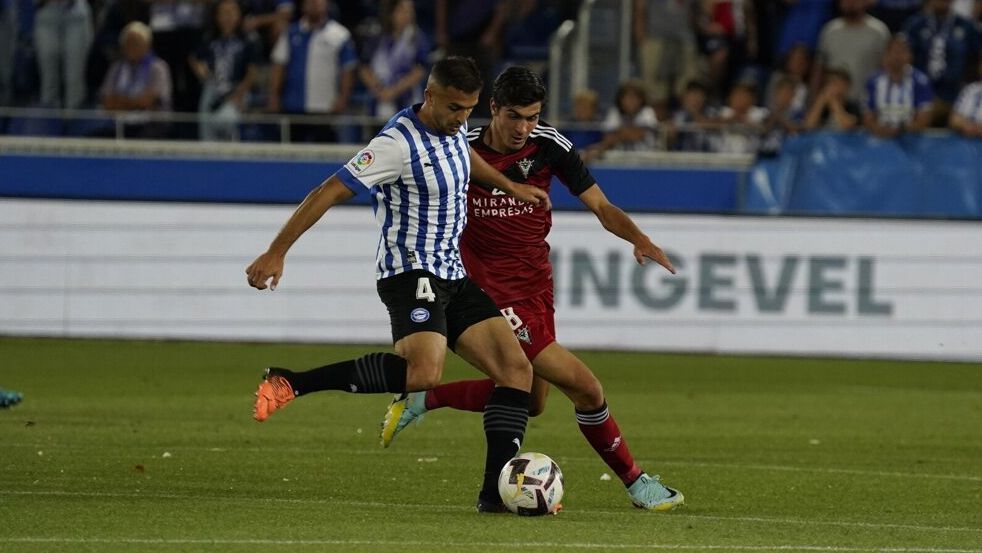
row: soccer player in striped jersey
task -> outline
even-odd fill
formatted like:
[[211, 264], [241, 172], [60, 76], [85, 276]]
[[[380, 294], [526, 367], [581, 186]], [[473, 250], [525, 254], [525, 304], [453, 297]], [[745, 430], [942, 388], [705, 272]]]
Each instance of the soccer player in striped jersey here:
[[254, 418], [261, 422], [296, 397], [320, 390], [337, 390], [355, 393], [411, 392], [432, 388], [440, 382], [447, 346], [498, 384], [484, 408], [484, 427], [488, 445], [484, 479], [477, 505], [479, 511], [496, 511], [501, 508], [496, 479], [503, 465], [519, 451], [527, 423], [532, 375], [530, 365], [509, 326], [491, 299], [466, 276], [458, 244], [466, 221], [466, 193], [470, 177], [487, 182], [526, 203], [549, 209], [548, 193], [534, 186], [512, 182], [468, 148], [466, 119], [477, 104], [482, 82], [479, 70], [471, 58], [449, 57], [433, 65], [424, 94], [424, 102], [397, 113], [370, 143], [336, 173], [311, 192], [292, 215], [265, 252], [246, 269], [249, 284], [258, 289], [275, 289], [283, 272], [285, 255], [292, 244], [333, 206], [366, 189], [371, 196], [381, 231], [376, 262], [377, 290], [390, 315], [395, 354], [379, 352], [301, 372], [269, 367], [256, 393]]
[[[651, 510], [668, 510], [684, 503], [683, 494], [660, 483], [658, 476], [649, 476], [635, 463], [626, 442], [608, 408], [602, 386], [589, 367], [556, 341], [554, 318], [554, 285], [546, 238], [551, 227], [551, 211], [506, 195], [493, 183], [483, 181], [475, 174], [468, 190], [468, 224], [463, 235], [461, 247], [467, 272], [493, 298], [511, 325], [533, 367], [535, 377], [532, 389], [532, 416], [543, 411], [550, 382], [571, 398], [580, 430], [597, 453], [622, 480], [634, 505]], [[569, 141], [554, 128], [539, 120], [546, 92], [538, 75], [526, 67], [510, 67], [496, 78], [492, 93], [490, 126], [472, 129], [468, 135], [473, 150], [511, 179], [548, 191], [553, 176], [557, 176], [596, 216], [605, 229], [632, 244], [638, 264], [653, 260], [674, 274], [674, 267], [665, 253], [647, 237], [625, 213], [607, 199]], [[382, 425], [382, 445], [387, 447], [398, 432], [429, 410], [444, 407], [481, 412], [497, 388], [492, 380], [469, 380], [440, 385], [428, 391], [401, 395], [390, 405]]]

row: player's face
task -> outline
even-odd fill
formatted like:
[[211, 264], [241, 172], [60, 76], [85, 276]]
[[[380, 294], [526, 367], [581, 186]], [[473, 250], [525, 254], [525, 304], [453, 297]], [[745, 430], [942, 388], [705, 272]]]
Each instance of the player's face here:
[[430, 104], [430, 113], [433, 118], [430, 122], [436, 131], [452, 136], [458, 133], [472, 111], [478, 105], [479, 91], [467, 93], [450, 86], [445, 87], [432, 81], [425, 91], [426, 102]]
[[538, 102], [525, 106], [498, 106], [492, 99], [491, 106], [493, 135], [502, 142], [504, 147], [512, 151], [520, 150], [525, 144], [530, 134], [539, 122], [542, 107], [542, 103]]

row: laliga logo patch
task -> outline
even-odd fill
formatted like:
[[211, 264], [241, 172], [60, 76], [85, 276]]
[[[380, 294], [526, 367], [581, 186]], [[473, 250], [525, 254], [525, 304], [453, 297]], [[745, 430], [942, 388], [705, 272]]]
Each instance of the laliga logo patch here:
[[374, 161], [374, 153], [370, 150], [366, 149], [359, 153], [352, 162], [353, 169], [360, 173], [370, 166]]
[[417, 323], [421, 323], [427, 321], [430, 317], [430, 313], [427, 309], [423, 308], [416, 308], [411, 312], [410, 317], [413, 322]]

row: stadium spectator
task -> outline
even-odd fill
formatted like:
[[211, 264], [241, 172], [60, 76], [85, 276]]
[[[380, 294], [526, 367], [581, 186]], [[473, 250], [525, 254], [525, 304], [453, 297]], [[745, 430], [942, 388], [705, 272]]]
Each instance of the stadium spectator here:
[[884, 50], [890, 35], [885, 24], [865, 12], [866, 0], [839, 0], [840, 16], [824, 25], [820, 34], [818, 52], [812, 68], [811, 90], [813, 94], [818, 92], [822, 78], [828, 68], [845, 69], [851, 77], [851, 83], [848, 96], [850, 100], [859, 103], [862, 98], [864, 84], [872, 73], [880, 67]]
[[85, 65], [93, 39], [92, 16], [87, 0], [39, 0], [34, 17], [34, 44], [36, 51], [41, 82], [40, 99], [42, 107], [75, 109], [80, 108], [86, 100]]
[[915, 132], [923, 130], [930, 124], [932, 92], [926, 75], [911, 65], [911, 53], [904, 35], [898, 34], [893, 37], [888, 44], [883, 61], [883, 69], [870, 78], [867, 84], [867, 98], [863, 115], [864, 125], [871, 134], [882, 138], [892, 138], [904, 132]]
[[103, 3], [101, 10], [97, 11], [93, 43], [87, 62], [87, 88], [96, 97], [110, 65], [121, 57], [119, 37], [124, 27], [132, 21], [149, 22], [150, 12], [150, 4], [144, 0], [116, 0]]
[[760, 149], [760, 153], [769, 155], [778, 153], [785, 138], [800, 131], [804, 120], [804, 109], [795, 103], [796, 88], [799, 83], [788, 77], [783, 77], [773, 84], [773, 89], [767, 104], [768, 115], [763, 124], [764, 129]]
[[246, 35], [241, 25], [242, 19], [241, 8], [236, 0], [219, 0], [214, 9], [213, 28], [189, 61], [192, 69], [202, 83], [202, 92], [199, 104], [199, 133], [202, 140], [238, 140], [238, 124], [242, 112], [248, 108], [249, 95], [257, 74], [256, 64], [259, 58], [258, 45]]
[[768, 116], [768, 109], [756, 105], [757, 99], [756, 85], [748, 80], [736, 83], [730, 92], [726, 105], [720, 109], [719, 119], [723, 126], [723, 131], [712, 138], [712, 149], [717, 152], [743, 154], [756, 153], [759, 149], [761, 141], [761, 134], [764, 130], [764, 124]]
[[17, 0], [0, 0], [0, 107], [12, 105], [13, 97], [13, 80], [15, 53], [18, 36]]
[[[358, 60], [349, 30], [329, 17], [329, 0], [303, 0], [301, 19], [291, 25], [280, 37], [271, 55], [272, 63], [268, 105], [269, 111], [293, 114], [342, 114], [347, 108], [353, 87]], [[292, 124], [290, 138], [291, 142], [331, 142], [336, 140], [336, 131], [332, 126], [321, 124]]]
[[705, 152], [711, 150], [711, 131], [709, 127], [714, 125], [718, 117], [716, 111], [709, 103], [709, 89], [702, 81], [694, 80], [688, 83], [682, 97], [680, 106], [672, 116], [670, 130], [670, 141], [674, 149], [682, 151], [690, 151]]
[[389, 311], [395, 353], [377, 352], [302, 372], [270, 368], [256, 393], [254, 418], [261, 422], [296, 398], [318, 391], [335, 390], [360, 394], [427, 390], [440, 382], [448, 347], [498, 383], [484, 411], [484, 427], [487, 445], [483, 483], [477, 502], [478, 512], [502, 512], [497, 483], [502, 467], [518, 452], [526, 430], [532, 377], [531, 367], [508, 324], [488, 295], [470, 280], [461, 261], [459, 242], [466, 218], [468, 170], [473, 181], [508, 193], [518, 205], [549, 207], [549, 195], [535, 186], [513, 182], [490, 166], [468, 146], [466, 120], [476, 105], [482, 84], [479, 69], [471, 58], [449, 57], [433, 64], [423, 104], [403, 109], [381, 133], [333, 175], [309, 193], [266, 250], [246, 270], [249, 284], [258, 289], [275, 288], [283, 272], [286, 254], [296, 240], [334, 206], [351, 199], [360, 191], [376, 198], [375, 207], [381, 229], [376, 258], [377, 292]]
[[293, 0], [246, 0], [240, 3], [243, 9], [243, 30], [248, 33], [254, 32], [259, 35], [262, 47], [262, 59], [267, 60], [279, 37], [289, 24], [295, 11], [295, 5]]
[[683, 93], [686, 84], [697, 77], [699, 66], [698, 49], [693, 25], [699, 13], [699, 0], [634, 0], [633, 33], [637, 50], [640, 75], [648, 93], [649, 98], [659, 120], [668, 120], [671, 106]]
[[[501, 199], [494, 188], [471, 186], [468, 190], [468, 223], [461, 237], [461, 255], [470, 277], [491, 297], [506, 315], [536, 375], [529, 414], [533, 416], [543, 412], [550, 385], [554, 385], [572, 400], [574, 416], [585, 439], [624, 484], [634, 506], [654, 510], [668, 510], [685, 503], [682, 494], [646, 474], [635, 461], [622, 434], [607, 405], [601, 384], [587, 365], [557, 342], [555, 334], [553, 273], [546, 239], [551, 227], [551, 213], [542, 207], [524, 209], [487, 209]], [[640, 265], [651, 259], [673, 274], [675, 270], [666, 254], [619, 208], [610, 202], [569, 143], [557, 130], [539, 121], [547, 90], [537, 75], [525, 66], [507, 68], [494, 80], [490, 125], [469, 131], [470, 147], [493, 167], [515, 178], [548, 192], [555, 177], [594, 214], [607, 231], [632, 245], [635, 258]], [[405, 394], [389, 406], [382, 427], [382, 444], [387, 447], [400, 431], [429, 410], [444, 407], [481, 413], [496, 390], [493, 379], [450, 382], [424, 392]]]
[[474, 58], [481, 69], [485, 86], [481, 93], [479, 104], [472, 115], [485, 118], [490, 117], [489, 106], [490, 85], [494, 76], [494, 70], [503, 51], [503, 32], [509, 17], [510, 0], [436, 0], [435, 29], [437, 46], [448, 55], [457, 55]]
[[967, 77], [967, 71], [975, 69], [982, 43], [978, 30], [973, 22], [954, 13], [951, 8], [951, 0], [928, 0], [924, 11], [912, 17], [905, 26], [904, 31], [913, 54], [913, 66], [928, 75], [934, 95], [931, 113], [931, 126], [946, 126], [951, 107]]
[[800, 83], [789, 77], [785, 77], [775, 81], [772, 94], [767, 103], [767, 107], [769, 114], [767, 121], [767, 126], [777, 126], [789, 132], [795, 132], [799, 130], [804, 118], [806, 106], [797, 101]]
[[[172, 90], [170, 72], [166, 63], [151, 51], [152, 31], [147, 25], [140, 22], [131, 22], [122, 30], [120, 38], [122, 58], [114, 63], [107, 73], [100, 91], [101, 104], [104, 109], [136, 112], [167, 111], [171, 109]], [[170, 130], [166, 124], [135, 113], [125, 117], [125, 136], [139, 138], [164, 138]], [[99, 133], [112, 135], [115, 129], [109, 129]]]
[[741, 77], [740, 73], [749, 60], [756, 60], [758, 53], [758, 32], [756, 28], [755, 4], [754, 0], [702, 0], [698, 25], [702, 52], [708, 57], [708, 77], [713, 97], [720, 98], [727, 94], [732, 83]]
[[583, 89], [574, 94], [572, 100], [572, 121], [576, 126], [562, 132], [578, 151], [581, 151], [603, 140], [603, 133], [600, 129], [599, 108], [599, 96], [597, 92], [591, 89]]
[[372, 98], [371, 113], [387, 119], [397, 111], [397, 106], [413, 105], [422, 101], [423, 80], [426, 75], [431, 44], [415, 23], [414, 0], [393, 0], [387, 13], [383, 14], [383, 34], [369, 41], [364, 51], [359, 71], [362, 81]]
[[[177, 111], [186, 112], [197, 111], [201, 89], [199, 81], [190, 68], [189, 58], [201, 42], [207, 18], [206, 8], [210, 0], [153, 0], [150, 4], [150, 20], [149, 25], [153, 33], [154, 53], [169, 65], [173, 89], [172, 108]], [[194, 136], [193, 125], [179, 124], [181, 138], [190, 138]]]
[[980, 78], [962, 89], [956, 101], [950, 117], [950, 127], [964, 136], [973, 138], [982, 137], [982, 62], [980, 62], [979, 72]]
[[824, 129], [846, 131], [854, 129], [860, 121], [861, 113], [859, 103], [849, 98], [849, 91], [851, 87], [851, 77], [847, 70], [834, 68], [826, 70], [822, 89], [811, 104], [805, 116], [803, 127], [806, 130]]
[[810, 52], [805, 44], [799, 42], [786, 52], [781, 69], [773, 72], [768, 83], [766, 98], [766, 102], [769, 106], [774, 100], [774, 94], [778, 82], [786, 79], [791, 81], [793, 88], [792, 108], [803, 113], [807, 110], [808, 95], [809, 91], [808, 82], [811, 63]]
[[619, 86], [616, 96], [615, 105], [610, 108], [601, 126], [605, 134], [601, 142], [591, 147], [583, 154], [585, 159], [592, 160], [609, 150], [630, 151], [652, 151], [656, 145], [656, 131], [658, 120], [653, 108], [646, 104], [645, 89], [639, 81], [630, 80], [623, 83]]

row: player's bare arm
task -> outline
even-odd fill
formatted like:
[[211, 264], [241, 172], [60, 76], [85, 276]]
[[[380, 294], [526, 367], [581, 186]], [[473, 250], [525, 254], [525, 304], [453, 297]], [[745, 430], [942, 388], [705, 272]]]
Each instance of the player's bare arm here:
[[341, 182], [335, 174], [310, 192], [284, 225], [266, 251], [255, 259], [246, 270], [249, 286], [262, 290], [267, 288], [267, 281], [270, 289], [275, 290], [282, 275], [286, 253], [296, 240], [323, 216], [330, 207], [345, 202], [355, 194]]
[[551, 202], [547, 191], [531, 185], [513, 182], [501, 173], [489, 165], [482, 157], [471, 148], [470, 152], [471, 164], [471, 178], [497, 188], [518, 199], [551, 210]]
[[579, 199], [595, 214], [602, 225], [607, 231], [633, 244], [634, 248], [634, 255], [638, 263], [642, 265], [646, 263], [646, 259], [653, 260], [675, 275], [676, 270], [665, 252], [651, 241], [649, 237], [643, 232], [625, 212], [609, 201], [598, 185], [594, 185], [579, 195]]

